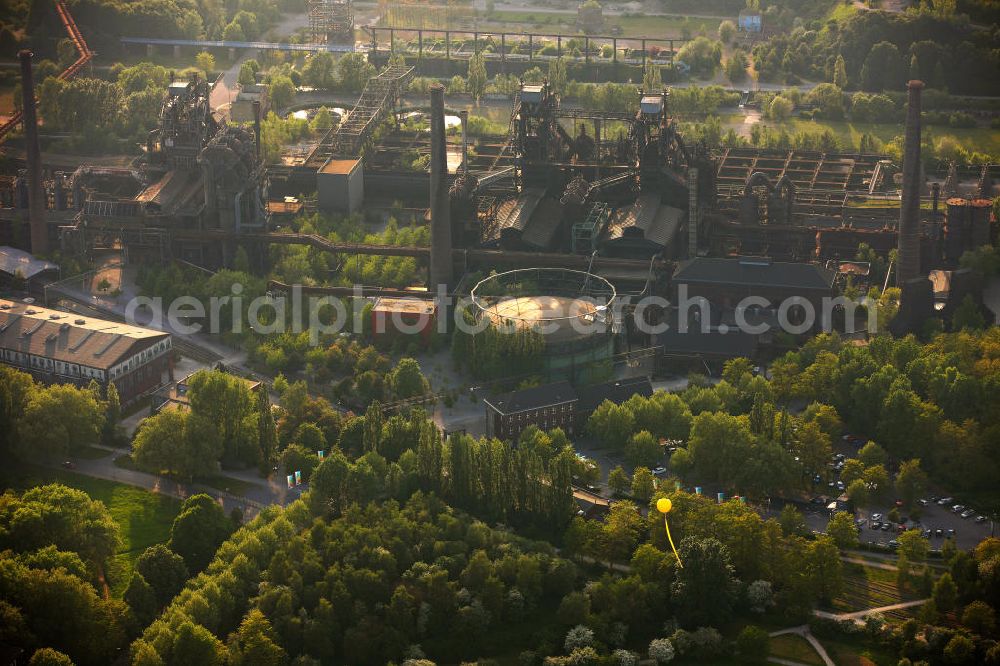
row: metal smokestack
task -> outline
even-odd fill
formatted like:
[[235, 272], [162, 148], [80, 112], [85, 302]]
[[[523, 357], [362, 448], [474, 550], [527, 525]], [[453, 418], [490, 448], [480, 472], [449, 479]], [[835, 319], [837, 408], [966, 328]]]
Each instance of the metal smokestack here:
[[453, 280], [452, 269], [452, 232], [450, 218], [450, 203], [447, 185], [447, 162], [444, 108], [444, 87], [438, 83], [430, 87], [431, 103], [431, 143], [430, 186], [431, 228], [431, 247], [429, 273], [429, 289], [435, 292], [441, 284], [448, 288]]
[[902, 194], [898, 230], [898, 266], [897, 283], [901, 286], [910, 280], [920, 277], [921, 268], [920, 263], [919, 222], [921, 187], [921, 92], [925, 84], [919, 80], [911, 80], [908, 84], [908, 107], [904, 142]]
[[41, 159], [38, 134], [36, 104], [31, 61], [34, 53], [26, 49], [19, 52], [22, 89], [22, 111], [26, 145], [27, 165], [27, 173], [29, 188], [29, 217], [31, 252], [36, 255], [48, 253], [48, 237], [45, 219], [45, 194], [43, 189]]

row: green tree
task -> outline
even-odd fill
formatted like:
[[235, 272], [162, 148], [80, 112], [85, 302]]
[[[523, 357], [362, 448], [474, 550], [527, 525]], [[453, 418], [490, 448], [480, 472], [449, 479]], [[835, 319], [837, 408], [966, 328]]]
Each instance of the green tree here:
[[633, 431], [635, 418], [626, 405], [617, 405], [606, 399], [589, 417], [587, 425], [588, 431], [600, 440], [603, 444], [615, 448], [623, 448]]
[[257, 84], [256, 83], [256, 74], [257, 72], [249, 60], [241, 64], [238, 76], [238, 84], [243, 87]]
[[215, 57], [210, 52], [202, 51], [197, 54], [195, 61], [198, 69], [202, 70], [206, 79], [210, 78], [211, 74], [215, 71], [216, 65]]
[[786, 120], [791, 117], [794, 107], [794, 103], [789, 99], [781, 95], [776, 95], [771, 101], [767, 107], [765, 115], [769, 118], [778, 121]]
[[732, 43], [733, 40], [737, 33], [736, 25], [730, 20], [723, 20], [718, 27], [718, 35], [719, 39], [722, 43], [727, 45]]
[[258, 434], [257, 438], [259, 450], [258, 458], [260, 471], [265, 476], [269, 474], [274, 463], [278, 445], [277, 431], [272, 408], [266, 390], [260, 390], [258, 396], [257, 412], [258, 416]]
[[996, 628], [996, 615], [994, 609], [984, 602], [980, 600], [975, 600], [967, 605], [964, 609], [961, 616], [961, 621], [963, 625], [978, 634], [985, 636], [992, 635]]
[[947, 613], [955, 609], [958, 601], [958, 592], [957, 587], [950, 573], [944, 572], [938, 579], [934, 585], [932, 594], [932, 598], [938, 611]]
[[356, 91], [360, 91], [374, 73], [374, 67], [367, 60], [364, 54], [358, 53], [350, 53], [340, 58], [338, 62], [338, 70], [340, 77], [340, 84], [343, 89], [351, 92]]
[[857, 508], [868, 505], [869, 499], [869, 491], [868, 487], [862, 479], [856, 479], [849, 484], [846, 489], [846, 493], [853, 506]]
[[898, 48], [890, 42], [883, 41], [873, 45], [862, 66], [860, 86], [866, 91], [877, 92], [888, 89], [898, 90], [902, 85], [905, 75], [904, 65]]
[[480, 52], [473, 55], [470, 59], [468, 67], [466, 86], [467, 91], [472, 95], [477, 104], [482, 96], [485, 92], [488, 81], [488, 77], [485, 66], [485, 60], [483, 54]]
[[36, 387], [29, 395], [23, 413], [18, 420], [18, 438], [15, 442], [19, 455], [25, 459], [36, 458], [47, 459], [60, 458], [77, 452], [86, 446], [97, 442], [104, 420], [104, 408], [93, 393], [68, 385], [53, 385], [44, 387]]
[[156, 544], [147, 548], [136, 560], [135, 570], [153, 590], [157, 608], [162, 608], [180, 592], [189, 576], [188, 568], [183, 558], [163, 544]]
[[30, 375], [5, 365], [0, 365], [0, 452], [9, 454], [17, 439], [18, 425], [26, 409], [29, 397], [35, 389], [35, 385]]
[[19, 497], [9, 493], [0, 497], [0, 550], [8, 549], [18, 552], [35, 551], [53, 544], [58, 550], [76, 553], [83, 559], [96, 566], [102, 566], [107, 559], [116, 552], [119, 544], [118, 527], [103, 503], [92, 499], [84, 492], [57, 483], [30, 488]]
[[610, 563], [625, 561], [631, 556], [644, 529], [643, 520], [635, 504], [628, 501], [620, 501], [612, 504], [610, 511], [601, 528], [599, 540], [601, 556]]
[[662, 449], [652, 434], [647, 431], [643, 430], [631, 436], [628, 441], [625, 447], [625, 456], [630, 465], [637, 466], [645, 466], [650, 467], [655, 466], [662, 456]]
[[838, 54], [835, 62], [834, 69], [833, 84], [842, 90], [846, 89], [848, 85], [848, 79], [845, 60], [842, 55]]
[[219, 503], [206, 494], [197, 494], [186, 499], [179, 514], [175, 519], [171, 528], [169, 548], [182, 557], [189, 570], [193, 573], [201, 572], [214, 556], [217, 549], [232, 531], [233, 527]]
[[888, 461], [888, 456], [885, 450], [880, 446], [874, 442], [869, 441], [858, 451], [858, 458], [865, 467], [871, 467], [877, 465], [886, 465]]
[[928, 479], [926, 474], [921, 467], [920, 459], [911, 459], [901, 464], [895, 480], [896, 491], [899, 498], [904, 502], [904, 506], [910, 507], [926, 492]]
[[73, 662], [68, 655], [51, 648], [40, 648], [33, 653], [27, 666], [73, 666]]
[[747, 625], [741, 631], [736, 640], [737, 652], [741, 661], [746, 663], [757, 664], [766, 663], [769, 653], [769, 637], [767, 631], [755, 625]]
[[141, 422], [134, 439], [132, 456], [139, 467], [153, 473], [169, 472], [189, 480], [196, 476], [210, 474], [218, 469], [218, 461], [223, 452], [223, 444], [216, 425], [208, 419], [192, 412], [173, 409], [165, 409]]
[[314, 514], [323, 516], [329, 514], [338, 517], [348, 502], [348, 479], [351, 465], [340, 451], [334, 450], [331, 454], [326, 456], [319, 466], [314, 470], [309, 493], [309, 504]]
[[389, 384], [394, 396], [398, 399], [407, 399], [425, 394], [429, 389], [429, 384], [422, 374], [418, 362], [412, 358], [404, 357], [397, 364], [390, 374], [389, 379]]
[[192, 413], [205, 418], [216, 426], [223, 443], [223, 454], [228, 458], [256, 464], [258, 455], [256, 437], [258, 430], [258, 420], [255, 412], [258, 402], [251, 394], [247, 382], [240, 378], [218, 370], [204, 371], [196, 372], [190, 379], [188, 393]]
[[837, 512], [831, 519], [827, 526], [827, 533], [834, 541], [839, 548], [844, 549], [855, 548], [858, 544], [858, 530], [852, 515], [846, 512]]
[[643, 72], [642, 88], [645, 92], [654, 94], [660, 92], [663, 86], [662, 79], [662, 74], [659, 67], [656, 64], [648, 63]]
[[137, 624], [141, 626], [147, 626], [155, 617], [159, 606], [153, 589], [139, 572], [134, 571], [124, 594], [123, 598], [131, 610]]
[[225, 646], [207, 629], [199, 624], [195, 624], [190, 621], [181, 623], [174, 635], [171, 663], [205, 666], [223, 666], [227, 661], [227, 652]]
[[943, 652], [944, 662], [952, 666], [962, 666], [974, 663], [976, 654], [976, 646], [970, 638], [961, 634], [957, 634], [952, 637], [945, 646]]
[[806, 571], [817, 599], [829, 604], [840, 592], [843, 586], [842, 565], [839, 548], [830, 537], [821, 537], [808, 545], [806, 555]]
[[296, 87], [290, 77], [283, 75], [278, 75], [270, 78], [269, 91], [270, 100], [273, 108], [278, 109], [286, 109], [294, 103], [296, 92]]
[[297, 471], [301, 472], [303, 480], [307, 482], [315, 468], [319, 465], [320, 461], [315, 450], [306, 447], [300, 444], [294, 443], [286, 447], [282, 452], [280, 458], [280, 465], [286, 475], [292, 475]]
[[809, 532], [805, 522], [803, 514], [792, 504], [786, 504], [780, 512], [778, 521], [785, 536], [803, 536]]
[[631, 485], [631, 481], [621, 465], [618, 465], [609, 472], [608, 479], [608, 486], [614, 496], [620, 496], [627, 492]]
[[730, 562], [729, 551], [721, 542], [712, 537], [701, 539], [686, 537], [680, 545], [679, 554], [684, 566], [676, 571], [671, 591], [675, 606], [678, 610], [678, 619], [686, 626], [694, 627], [719, 625], [727, 620], [735, 603], [737, 582], [734, 569]]
[[639, 466], [634, 469], [632, 478], [631, 491], [632, 496], [641, 501], [648, 502], [652, 497], [655, 490], [655, 480], [650, 470], [646, 467]]
[[332, 54], [323, 52], [318, 52], [309, 57], [303, 69], [303, 82], [308, 85], [313, 87], [327, 89], [334, 87], [336, 83], [336, 64]]
[[557, 94], [561, 95], [565, 94], [568, 80], [567, 66], [564, 57], [559, 57], [549, 61], [547, 79], [553, 91]]
[[243, 619], [238, 630], [236, 642], [232, 649], [232, 662], [237, 665], [256, 666], [281, 666], [288, 662], [288, 656], [280, 644], [278, 636], [267, 617], [259, 609], [255, 608], [248, 613]]

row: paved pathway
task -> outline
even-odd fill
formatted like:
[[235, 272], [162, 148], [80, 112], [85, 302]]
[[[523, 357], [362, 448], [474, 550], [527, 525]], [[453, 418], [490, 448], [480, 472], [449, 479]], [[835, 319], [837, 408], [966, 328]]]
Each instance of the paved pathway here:
[[[248, 519], [265, 506], [275, 504], [284, 505], [298, 498], [303, 488], [288, 490], [277, 476], [263, 481], [252, 472], [226, 471], [224, 475], [252, 485], [244, 495], [240, 496], [198, 483], [187, 483], [148, 473], [115, 466], [114, 459], [126, 451], [109, 447], [95, 446], [108, 451], [108, 456], [95, 459], [74, 459], [74, 472], [84, 475], [134, 486], [183, 500], [194, 494], [205, 493], [219, 500], [225, 510], [240, 508]], [[58, 468], [59, 463], [51, 463], [49, 467]]]
[[[826, 666], [837, 666], [823, 646], [810, 632], [808, 625], [801, 625], [777, 631], [770, 634], [771, 637], [789, 634], [796, 634], [807, 640], [823, 661]], [[799, 663], [785, 660], [778, 660], [773, 658], [768, 661], [786, 664], [794, 664]]]
[[911, 601], [903, 602], [881, 607], [871, 608], [854, 612], [837, 614], [819, 610], [815, 610], [814, 614], [818, 617], [840, 621], [847, 620], [862, 620], [867, 616], [874, 613], [881, 613], [910, 608], [922, 605], [930, 599], [920, 599]]

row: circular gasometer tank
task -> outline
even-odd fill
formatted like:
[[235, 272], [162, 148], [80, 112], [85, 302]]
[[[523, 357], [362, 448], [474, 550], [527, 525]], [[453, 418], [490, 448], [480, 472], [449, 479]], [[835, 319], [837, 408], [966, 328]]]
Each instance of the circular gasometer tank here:
[[567, 380], [573, 382], [589, 383], [606, 379], [611, 375], [616, 327], [612, 314], [612, 307], [617, 295], [614, 287], [605, 279], [589, 272], [557, 268], [529, 268], [513, 270], [488, 276], [475, 285], [471, 292], [474, 313], [480, 321], [502, 332], [525, 330], [538, 331], [545, 344], [544, 362], [538, 370], [546, 381]]

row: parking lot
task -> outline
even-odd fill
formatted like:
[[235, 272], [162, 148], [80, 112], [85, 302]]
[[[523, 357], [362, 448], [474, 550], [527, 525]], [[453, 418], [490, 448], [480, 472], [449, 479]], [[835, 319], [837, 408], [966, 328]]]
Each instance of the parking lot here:
[[[945, 539], [952, 535], [960, 549], [973, 549], [981, 540], [993, 534], [993, 522], [984, 516], [982, 521], [978, 519], [981, 514], [974, 511], [966, 518], [952, 511], [953, 501], [943, 506], [931, 501], [928, 496], [926, 506], [921, 506], [921, 514], [918, 520], [908, 522], [907, 527], [922, 529], [930, 541], [932, 549], [940, 549]], [[859, 536], [862, 543], [874, 542], [887, 544], [898, 535], [898, 525], [891, 525], [886, 530], [886, 515], [892, 507], [888, 506], [880, 509], [858, 511], [858, 517], [861, 522]], [[873, 523], [882, 523], [878, 528], [873, 528]], [[900, 509], [901, 514], [905, 516], [906, 512]]]

